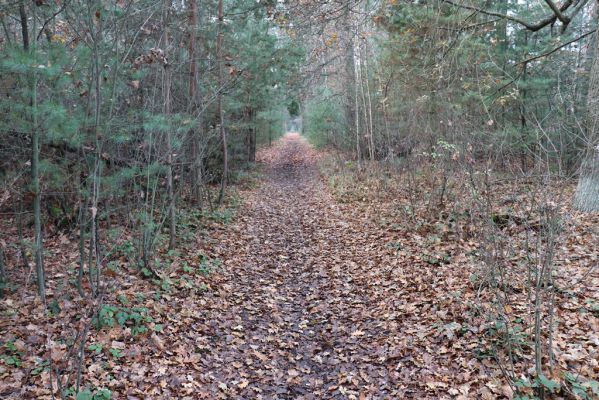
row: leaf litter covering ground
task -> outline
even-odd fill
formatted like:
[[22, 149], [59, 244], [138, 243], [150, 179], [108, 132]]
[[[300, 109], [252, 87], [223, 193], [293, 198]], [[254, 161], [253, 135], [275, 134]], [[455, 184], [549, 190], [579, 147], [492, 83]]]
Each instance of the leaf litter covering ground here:
[[[476, 241], [458, 243], [426, 242], [426, 233], [393, 215], [394, 205], [372, 200], [342, 204], [331, 195], [316, 166], [321, 156], [296, 135], [289, 135], [276, 146], [262, 151], [259, 158], [268, 168], [261, 188], [243, 193], [244, 205], [231, 225], [212, 225], [209, 237], [197, 242], [207, 256], [224, 260], [221, 268], [209, 275], [175, 281], [186, 272], [184, 265], [199, 261], [190, 255], [173, 261], [168, 274], [175, 287], [159, 296], [150, 296], [159, 290], [148, 281], [114, 278], [118, 293], [134, 303], [138, 292], [147, 295], [137, 303], [148, 308], [154, 330], [133, 337], [130, 327], [105, 327], [99, 332], [92, 329], [86, 345], [96, 346], [86, 354], [83, 382], [98, 388], [110, 388], [115, 399], [170, 398], [203, 398], [292, 399], [499, 398], [513, 395], [492, 358], [476, 356], [486, 348], [484, 316], [473, 316], [472, 305], [477, 294], [469, 279], [477, 266], [465, 254], [476, 249]], [[2, 306], [3, 315], [14, 316], [0, 325], [3, 343], [11, 336], [22, 357], [22, 369], [0, 364], [0, 394], [14, 398], [49, 398], [50, 377], [47, 370], [35, 370], [42, 358], [52, 360], [54, 367], [69, 368], [68, 347], [57, 339], [85, 324], [85, 319], [69, 321], [64, 315], [73, 315], [87, 304], [81, 299], [62, 303], [62, 314], [45, 321], [33, 298], [7, 300]], [[598, 379], [598, 314], [579, 312], [598, 299], [599, 278], [592, 272], [584, 277], [591, 284], [559, 302], [558, 316], [562, 319], [556, 337], [561, 367], [582, 373], [588, 379]], [[563, 244], [575, 258], [589, 264], [598, 260], [582, 231]], [[435, 263], [425, 260], [424, 253], [448, 253], [452, 262]], [[584, 270], [572, 269], [571, 279], [580, 277]]]

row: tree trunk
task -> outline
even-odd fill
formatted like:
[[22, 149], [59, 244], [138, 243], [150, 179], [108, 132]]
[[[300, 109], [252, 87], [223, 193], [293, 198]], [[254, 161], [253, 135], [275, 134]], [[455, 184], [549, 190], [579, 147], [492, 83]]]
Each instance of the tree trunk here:
[[[36, 271], [38, 293], [44, 304], [46, 295], [45, 290], [45, 274], [43, 262], [43, 243], [41, 213], [41, 196], [39, 170], [40, 140], [40, 129], [38, 125], [37, 94], [37, 72], [33, 70], [30, 77], [31, 93], [30, 103], [31, 107], [32, 123], [31, 172], [31, 190], [34, 196], [33, 206], [34, 220], [34, 259]], [[20, 13], [23, 38], [23, 46], [26, 51], [29, 50], [31, 57], [36, 57], [36, 42], [29, 43], [27, 20], [25, 12], [24, 2], [21, 0], [19, 8]], [[34, 4], [32, 17], [33, 25], [33, 31], [36, 32], [36, 7]]]
[[228, 160], [227, 137], [224, 122], [224, 113], [222, 101], [223, 86], [224, 82], [223, 67], [223, 33], [224, 23], [223, 0], [218, 0], [218, 25], [217, 48], [218, 76], [218, 85], [217, 106], [219, 117], [219, 127], [222, 144], [223, 160], [223, 169], [220, 192], [218, 202], [222, 204], [224, 197], [227, 184], [228, 170]]
[[19, 10], [21, 27], [22, 35], [23, 46], [25, 51], [29, 50], [29, 42], [28, 21], [25, 9], [24, 1], [22, 0], [19, 3]]
[[585, 212], [595, 212], [599, 211], [599, 56], [599, 34], [595, 34], [594, 41], [595, 51], [595, 55], [592, 66], [587, 101], [588, 123], [586, 140], [587, 144], [587, 151], [581, 166], [580, 174], [574, 200], [574, 206], [579, 210]]
[[368, 51], [367, 42], [365, 42], [366, 54], [364, 58], [365, 79], [366, 85], [366, 89], [368, 104], [368, 111], [369, 131], [370, 131], [369, 135], [370, 149], [371, 147], [370, 158], [372, 160], [374, 160], [375, 156], [374, 128], [371, 93], [370, 89], [369, 78], [368, 57], [370, 56]]
[[0, 247], [0, 298], [3, 298], [6, 284], [6, 276], [5, 267], [4, 256], [4, 252], [2, 247]]
[[269, 142], [269, 146], [272, 146], [272, 130], [271, 125], [272, 124], [268, 123], [268, 134]]
[[[88, 260], [89, 280], [92, 294], [95, 298], [100, 295], [101, 271], [101, 256], [98, 220], [99, 212], [99, 205], [101, 186], [101, 179], [103, 163], [102, 158], [102, 139], [100, 123], [101, 123], [102, 103], [102, 67], [100, 49], [100, 45], [103, 39], [103, 22], [102, 18], [97, 18], [97, 23], [96, 30], [92, 34], [93, 45], [92, 47], [93, 83], [94, 99], [95, 97], [93, 131], [95, 143], [94, 159], [92, 175], [91, 207], [89, 256]], [[95, 9], [100, 11], [101, 1], [95, 2]]]
[[[197, 40], [198, 24], [198, 10], [196, 0], [188, 0], [189, 16], [189, 57], [190, 61], [189, 78], [189, 93], [192, 112], [197, 112], [201, 103], [201, 94], [198, 88], [199, 74], [197, 62], [198, 54]], [[192, 152], [192, 188], [193, 196], [197, 204], [201, 205], [200, 187], [203, 183], [202, 172], [202, 147], [201, 138], [203, 130], [203, 120], [202, 113], [199, 111], [197, 119], [197, 130], [190, 132], [193, 136], [191, 140], [193, 145]]]
[[247, 135], [247, 144], [248, 158], [248, 162], [251, 163], [255, 162], [256, 156], [256, 136], [254, 120], [254, 110], [250, 107], [247, 113], [248, 124], [249, 124]]
[[[358, 101], [357, 68], [355, 53], [354, 26], [349, 3], [345, 7], [344, 11], [345, 39], [345, 75], [346, 83], [345, 87], [347, 87], [345, 102], [345, 119], [349, 137], [355, 135], [356, 139], [356, 149], [358, 161], [360, 158], [360, 140], [359, 127], [360, 123], [359, 118]], [[353, 92], [348, 88], [354, 88], [356, 92]]]
[[[87, 202], [84, 199], [83, 195], [80, 194], [80, 204], [78, 216], [79, 234], [79, 266], [77, 276], [76, 285], [78, 292], [82, 297], [84, 296], [83, 285], [83, 280], [85, 264], [85, 233], [86, 229], [85, 218], [85, 206]], [[81, 181], [79, 188], [83, 187], [83, 183]]]
[[580, 175], [574, 201], [575, 206], [578, 210], [586, 212], [599, 212], [599, 144], [598, 144], [588, 150], [588, 154], [582, 164]]
[[382, 115], [385, 128], [385, 134], [387, 143], [386, 156], [392, 159], [394, 156], [394, 152], [392, 148], [390, 128], [389, 125], [389, 115], [387, 105], [388, 100], [387, 95], [387, 91], [384, 83], [382, 78], [383, 76], [382, 70], [379, 63], [375, 63], [375, 65], [379, 81], [378, 83], [381, 96], [380, 102], [382, 111]]
[[[174, 250], [176, 243], [176, 202], [174, 188], [173, 160], [172, 133], [170, 128], [167, 124], [167, 176], [168, 215], [169, 223], [169, 250]], [[168, 29], [168, 16], [171, 0], [165, 0], [163, 14], [164, 36], [164, 50], [165, 58], [163, 70], [163, 76], [164, 116], [168, 119], [171, 112], [171, 70], [168, 61], [169, 34]]]
[[[358, 163], [361, 159], [360, 135], [360, 131], [359, 108], [359, 90], [356, 79], [354, 79], [355, 86], [354, 95], [354, 105], [355, 127], [356, 149]], [[354, 56], [354, 69], [355, 73], [354, 76], [357, 75], [357, 64]], [[347, 91], [350, 93], [350, 90]]]
[[190, 28], [189, 35], [189, 56], [190, 60], [189, 77], [189, 96], [193, 104], [197, 101], [197, 86], [198, 72], [196, 56], [196, 39], [198, 23], [197, 10], [197, 5], [196, 0], [188, 0], [189, 16], [189, 24]]
[[362, 102], [364, 131], [366, 132], [365, 136], [367, 141], [368, 149], [368, 156], [371, 161], [374, 159], [374, 144], [373, 139], [372, 124], [369, 117], [369, 107], [367, 103], [367, 97], [366, 93], [368, 89], [364, 86], [363, 67], [365, 62], [365, 58], [362, 52], [364, 47], [359, 43], [355, 52], [355, 56], [357, 60], [356, 65], [356, 82], [360, 89], [360, 93]]

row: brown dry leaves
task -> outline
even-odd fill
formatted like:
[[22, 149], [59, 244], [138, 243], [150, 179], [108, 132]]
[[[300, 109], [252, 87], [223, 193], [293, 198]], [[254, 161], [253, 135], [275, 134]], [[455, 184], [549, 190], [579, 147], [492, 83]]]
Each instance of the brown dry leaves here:
[[[473, 254], [478, 251], [479, 243], [430, 224], [418, 224], [397, 212], [402, 196], [378, 187], [378, 193], [366, 189], [341, 204], [330, 194], [315, 165], [323, 157], [296, 135], [289, 135], [278, 144], [259, 153], [258, 160], [267, 166], [266, 180], [260, 189], [242, 193], [245, 202], [231, 226], [213, 224], [197, 246], [209, 257], [222, 260], [222, 266], [208, 277], [188, 277], [187, 283], [177, 280], [184, 274], [183, 263], [198, 263], [191, 253], [172, 263], [168, 274], [175, 289], [156, 298], [157, 288], [145, 281], [114, 277], [122, 294], [134, 305], [146, 307], [154, 320], [150, 325], [164, 328], [133, 337], [125, 328], [92, 330], [87, 344], [102, 344], [102, 351], [88, 351], [82, 376], [86, 385], [110, 388], [114, 398], [134, 399], [153, 398], [214, 399], [242, 398], [263, 399], [292, 398], [296, 399], [471, 398], [510, 398], [514, 395], [494, 360], [482, 354], [491, 343], [485, 332], [489, 324], [475, 306], [480, 294], [470, 280], [477, 267]], [[597, 300], [598, 275], [576, 267], [596, 260], [589, 247], [594, 222], [571, 220], [571, 233], [562, 244], [559, 257], [566, 271], [562, 279], [573, 282], [584, 278], [591, 284], [559, 299], [560, 324], [554, 337], [560, 368], [583, 370], [588, 378], [597, 377], [597, 315], [579, 313], [589, 299]], [[63, 317], [44, 321], [40, 307], [30, 298], [30, 307], [9, 299], [1, 310], [13, 319], [1, 321], [1, 338], [17, 337], [23, 352], [24, 368], [16, 369], [0, 364], [0, 394], [17, 398], [50, 398], [48, 373], [31, 373], [44, 357], [59, 363], [64, 359], [64, 343], [50, 340], [62, 329], [70, 328]], [[505, 312], [520, 315], [529, 311], [516, 301]], [[144, 300], [136, 300], [136, 293], [144, 293]], [[83, 306], [74, 300], [72, 310]], [[113, 349], [120, 357], [111, 356], [108, 349]]]

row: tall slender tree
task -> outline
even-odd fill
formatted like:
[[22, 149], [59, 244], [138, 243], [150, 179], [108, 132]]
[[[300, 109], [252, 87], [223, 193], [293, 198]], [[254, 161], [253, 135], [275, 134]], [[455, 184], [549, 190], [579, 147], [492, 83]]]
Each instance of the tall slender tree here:
[[173, 170], [174, 166], [173, 155], [173, 137], [172, 130], [168, 122], [171, 112], [171, 69], [168, 57], [170, 44], [169, 39], [169, 11], [172, 5], [172, 0], [164, 0], [162, 21], [164, 29], [164, 50], [163, 73], [163, 111], [164, 115], [167, 120], [166, 129], [167, 173], [168, 210], [169, 230], [169, 250], [175, 249], [176, 241], [176, 202], [174, 186], [174, 175]]
[[[36, 62], [37, 54], [37, 40], [33, 35], [33, 41], [29, 44], [29, 37], [27, 19], [24, 2], [22, 0], [19, 5], [19, 9], [21, 17], [21, 24], [23, 35], [23, 46], [25, 51], [28, 51], [31, 60], [29, 77], [30, 91], [31, 126], [32, 132], [31, 165], [31, 190], [33, 194], [34, 236], [34, 259], [37, 278], [38, 293], [44, 304], [46, 300], [45, 279], [45, 273], [43, 257], [43, 240], [41, 208], [42, 196], [40, 185], [40, 145], [41, 127], [38, 120], [38, 74], [37, 70], [38, 66]], [[36, 10], [37, 4], [32, 4], [32, 30], [35, 34], [37, 30], [37, 14]]]
[[222, 144], [222, 154], [223, 158], [222, 167], [223, 169], [221, 183], [221, 187], [218, 201], [221, 205], [224, 199], [228, 176], [228, 153], [227, 136], [225, 128], [225, 121], [223, 103], [224, 81], [224, 55], [223, 50], [224, 28], [224, 23], [223, 0], [218, 0], [217, 12], [218, 16], [218, 24], [217, 45], [216, 47], [218, 68], [217, 107], [220, 137]]

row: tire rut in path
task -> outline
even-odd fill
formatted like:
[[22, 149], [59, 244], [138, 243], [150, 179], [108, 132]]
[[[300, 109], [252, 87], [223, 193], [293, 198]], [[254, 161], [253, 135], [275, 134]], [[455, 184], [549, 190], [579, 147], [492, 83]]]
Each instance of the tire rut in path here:
[[230, 249], [226, 251], [237, 255], [226, 271], [229, 286], [220, 309], [211, 310], [213, 320], [235, 321], [217, 329], [213, 340], [226, 342], [204, 362], [209, 366], [216, 387], [219, 383], [232, 383], [231, 391], [222, 398], [306, 399], [338, 398], [387, 398], [391, 394], [388, 370], [384, 363], [386, 333], [379, 321], [372, 319], [370, 309], [374, 300], [368, 296], [368, 282], [353, 273], [356, 261], [366, 263], [363, 250], [368, 244], [368, 236], [361, 233], [363, 227], [355, 227], [343, 217], [321, 183], [313, 159], [308, 156], [313, 150], [297, 136], [286, 136], [269, 163], [266, 181], [250, 200], [238, 226], [245, 249]]

